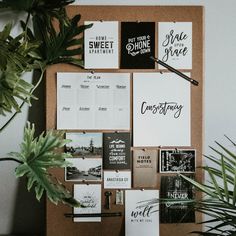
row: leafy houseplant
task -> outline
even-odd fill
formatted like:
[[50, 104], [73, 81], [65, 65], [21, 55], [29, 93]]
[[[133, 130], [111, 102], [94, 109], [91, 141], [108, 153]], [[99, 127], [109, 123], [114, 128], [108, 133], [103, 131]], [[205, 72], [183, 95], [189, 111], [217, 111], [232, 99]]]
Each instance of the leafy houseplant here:
[[[194, 207], [196, 211], [203, 213], [211, 217], [212, 218], [201, 223], [211, 224], [214, 226], [208, 226], [207, 232], [192, 232], [201, 235], [208, 235], [212, 236], [216, 235], [231, 236], [236, 236], [236, 154], [227, 148], [220, 144], [221, 143], [216, 142], [218, 148], [210, 147], [216, 155], [210, 155], [205, 157], [214, 163], [214, 167], [208, 166], [202, 167], [204, 171], [208, 174], [210, 179], [208, 183], [204, 184], [199, 183], [183, 175], [181, 175], [185, 180], [189, 182], [197, 189], [204, 193], [203, 199], [198, 201], [194, 201]], [[230, 139], [226, 135], [226, 137], [234, 148], [236, 148], [236, 144]]]
[[[44, 78], [44, 72], [48, 66], [59, 63], [66, 63], [82, 67], [83, 61], [80, 56], [83, 51], [83, 37], [81, 36], [84, 30], [92, 26], [90, 25], [79, 25], [80, 15], [75, 15], [71, 20], [67, 15], [65, 7], [75, 0], [2, 0], [0, 3], [0, 8], [15, 11], [26, 12], [26, 20], [19, 22], [22, 28], [22, 33], [15, 37], [11, 36], [12, 25], [8, 23], [0, 33], [0, 116], [4, 116], [8, 113], [12, 113], [10, 117], [0, 129], [0, 134], [21, 110], [25, 103], [30, 104], [32, 99], [37, 99], [34, 95], [35, 90]], [[50, 131], [43, 133], [38, 137], [35, 137], [35, 126], [28, 123], [25, 128], [23, 141], [21, 145], [21, 149], [19, 153], [10, 153], [11, 157], [1, 158], [0, 161], [15, 161], [20, 164], [16, 169], [16, 177], [27, 176], [28, 180], [28, 189], [35, 187], [36, 197], [39, 201], [45, 191], [50, 200], [54, 203], [62, 202], [74, 206], [81, 206], [57, 179], [49, 174], [48, 169], [52, 167], [65, 167], [70, 164], [65, 160], [69, 155], [65, 153], [59, 153], [57, 150], [65, 145], [68, 141], [63, 139], [63, 133], [55, 131]], [[40, 75], [37, 79], [37, 83], [33, 85], [25, 81], [22, 76], [26, 72], [34, 70], [40, 71]], [[33, 25], [32, 30], [29, 26], [30, 22]], [[58, 26], [56, 31], [55, 25]]]

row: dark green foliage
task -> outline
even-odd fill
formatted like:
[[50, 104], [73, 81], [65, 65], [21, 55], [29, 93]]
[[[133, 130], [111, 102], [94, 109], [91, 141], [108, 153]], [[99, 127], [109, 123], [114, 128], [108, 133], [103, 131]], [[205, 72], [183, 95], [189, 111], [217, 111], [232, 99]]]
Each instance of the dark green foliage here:
[[[208, 175], [210, 179], [209, 183], [205, 184], [202, 184], [190, 179], [183, 175], [181, 175], [182, 177], [191, 183], [199, 190], [203, 192], [204, 196], [203, 200], [197, 201], [194, 206], [196, 210], [200, 212], [210, 216], [211, 220], [203, 222], [201, 223], [207, 223], [213, 225], [205, 232], [192, 232], [201, 235], [209, 235], [213, 236], [215, 235], [232, 236], [236, 236], [236, 156], [233, 151], [232, 151], [220, 144], [221, 143], [216, 142], [218, 148], [211, 148], [216, 155], [205, 156], [214, 163], [214, 167], [207, 166], [203, 167], [203, 168]], [[236, 145], [233, 141], [227, 138], [229, 140], [235, 151]]]

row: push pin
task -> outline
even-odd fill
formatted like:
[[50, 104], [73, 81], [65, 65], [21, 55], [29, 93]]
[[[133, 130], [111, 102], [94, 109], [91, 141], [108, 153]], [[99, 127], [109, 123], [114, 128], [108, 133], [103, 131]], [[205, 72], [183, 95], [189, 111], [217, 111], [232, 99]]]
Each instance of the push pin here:
[[111, 198], [112, 192], [108, 191], [106, 191], [105, 194], [106, 199], [105, 202], [105, 208], [107, 209], [111, 209], [110, 203], [111, 201], [110, 196]]

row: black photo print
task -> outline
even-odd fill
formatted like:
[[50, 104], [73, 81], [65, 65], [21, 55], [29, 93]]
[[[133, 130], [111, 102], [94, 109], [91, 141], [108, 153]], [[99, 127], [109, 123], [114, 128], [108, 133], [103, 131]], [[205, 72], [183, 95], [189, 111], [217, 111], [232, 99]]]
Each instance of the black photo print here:
[[104, 133], [103, 137], [104, 153], [103, 152], [104, 160], [104, 169], [111, 169], [115, 170], [124, 169], [130, 169], [130, 133], [124, 132], [122, 133]]
[[196, 152], [196, 151], [192, 149], [190, 150], [173, 150], [163, 149], [161, 150], [160, 151], [160, 159], [159, 157], [160, 163], [160, 172], [163, 173], [173, 173], [178, 172], [187, 173], [191, 173], [195, 172]]
[[[179, 176], [161, 176], [161, 188], [160, 197], [164, 199], [169, 198], [167, 199], [180, 200], [190, 200], [194, 198], [193, 189], [192, 190], [192, 185]], [[160, 222], [163, 223], [191, 223], [195, 222], [195, 214], [194, 210], [190, 204], [182, 203], [172, 203], [170, 200], [169, 202], [162, 204], [161, 203], [160, 209], [161, 207], [160, 216]], [[192, 174], [190, 177], [193, 178]]]
[[152, 56], [155, 57], [155, 22], [122, 22], [121, 25], [121, 63], [120, 67], [123, 69], [155, 69], [155, 62], [149, 58]]

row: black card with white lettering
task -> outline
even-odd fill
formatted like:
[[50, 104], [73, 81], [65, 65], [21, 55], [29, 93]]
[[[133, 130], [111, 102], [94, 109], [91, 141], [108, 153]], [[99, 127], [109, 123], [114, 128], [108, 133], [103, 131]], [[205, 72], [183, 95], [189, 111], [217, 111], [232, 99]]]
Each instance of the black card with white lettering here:
[[[161, 188], [160, 197], [164, 199], [172, 199], [178, 201], [185, 200], [189, 200], [194, 198], [193, 189], [192, 185], [179, 176], [161, 176]], [[192, 206], [189, 204], [183, 202], [181, 203], [174, 203], [170, 201], [169, 202], [161, 204], [160, 218], [160, 222], [163, 223], [191, 223], [195, 222], [195, 214]], [[190, 177], [193, 178], [192, 174]]]
[[120, 68], [125, 69], [155, 69], [155, 62], [150, 59], [150, 56], [155, 56], [155, 22], [121, 22], [121, 61]]
[[130, 145], [131, 147], [130, 140], [130, 133], [124, 132], [120, 133], [104, 133], [103, 137], [104, 157], [104, 169], [111, 169], [115, 170], [124, 169], [130, 169]]

